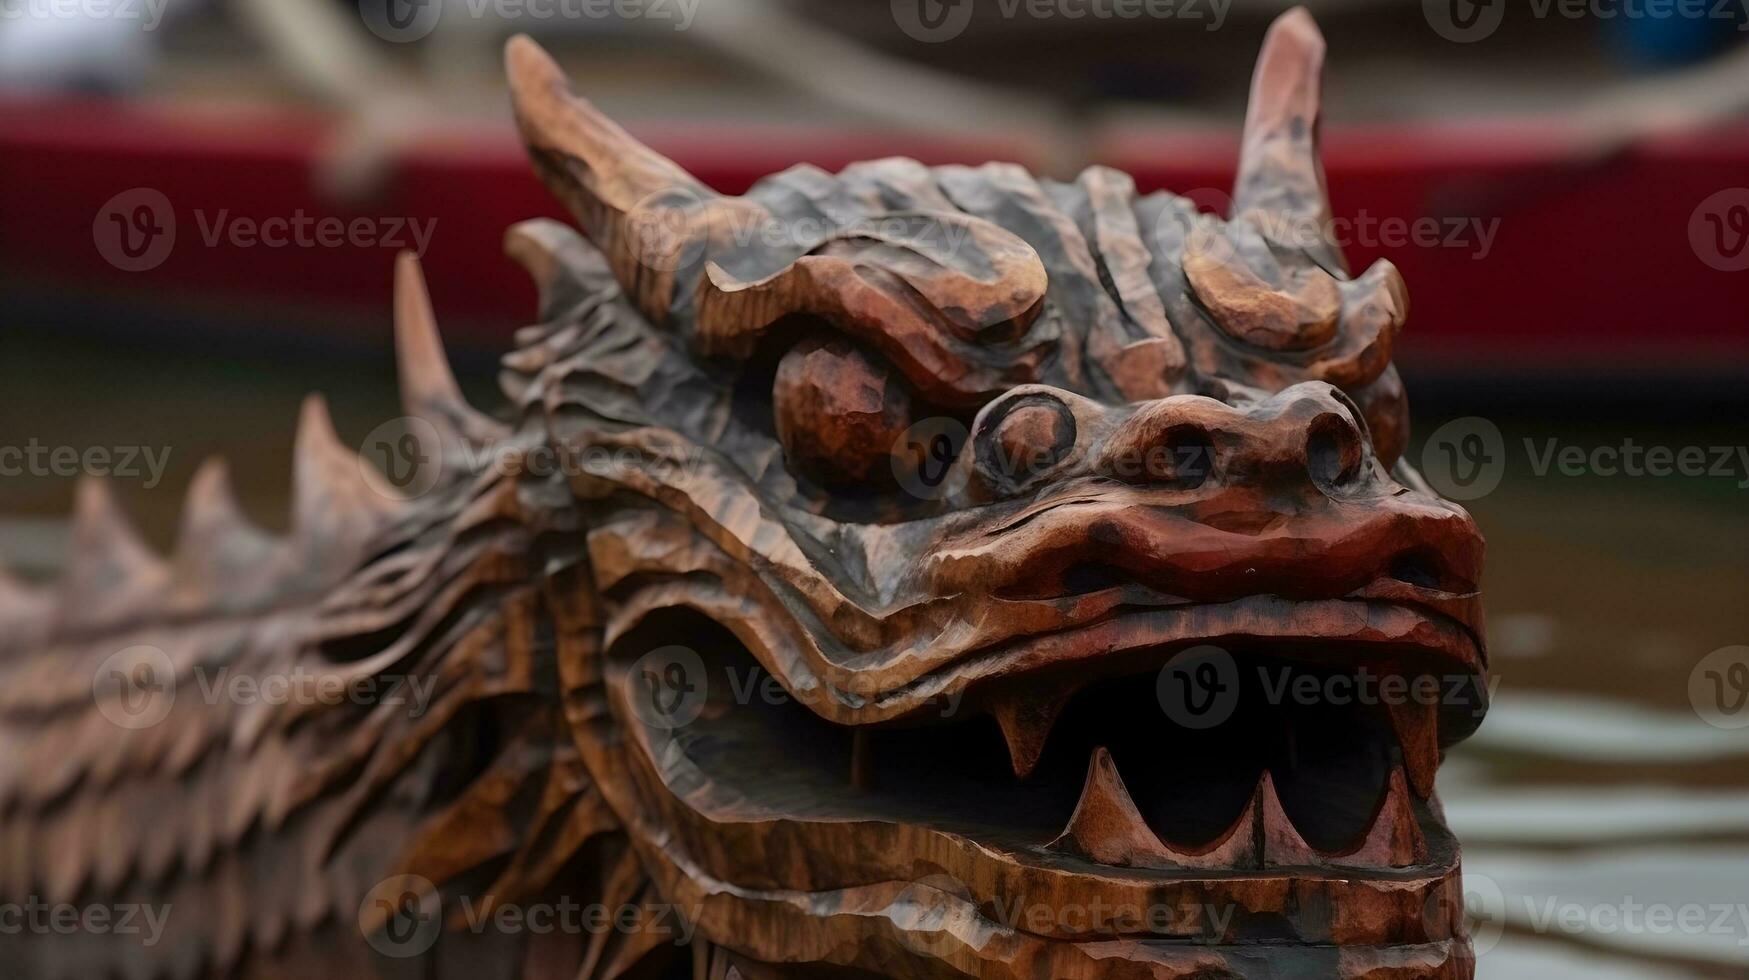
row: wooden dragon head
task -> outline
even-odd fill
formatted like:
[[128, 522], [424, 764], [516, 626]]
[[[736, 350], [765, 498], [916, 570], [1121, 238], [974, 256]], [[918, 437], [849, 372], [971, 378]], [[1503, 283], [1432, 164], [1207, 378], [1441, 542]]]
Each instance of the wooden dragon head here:
[[[526, 37], [507, 50], [516, 117], [537, 169], [583, 230], [541, 220], [513, 228], [507, 246], [542, 287], [541, 319], [503, 362], [509, 426], [467, 409], [444, 362], [416, 263], [403, 260], [395, 305], [408, 411], [435, 431], [430, 492], [398, 500], [343, 454], [314, 402], [300, 436], [298, 534], [281, 543], [242, 527], [212, 470], [197, 485], [178, 558], [165, 566], [133, 542], [98, 489], [86, 493], [68, 581], [59, 592], [0, 590], [0, 618], [10, 617], [0, 707], [18, 762], [0, 770], [0, 854], [22, 854], [0, 894], [175, 895], [197, 914], [155, 950], [115, 952], [146, 976], [342, 963], [357, 970], [405, 966], [359, 940], [399, 914], [382, 892], [428, 900], [446, 929], [416, 962], [490, 964], [494, 975], [921, 977], [1469, 976], [1457, 850], [1433, 790], [1442, 751], [1478, 725], [1486, 700], [1478, 529], [1402, 462], [1407, 409], [1389, 353], [1408, 306], [1389, 262], [1351, 278], [1333, 241], [1317, 148], [1322, 39], [1303, 9], [1273, 26], [1256, 73], [1232, 213], [1224, 221], [1101, 167], [1061, 184], [1007, 165], [929, 168], [908, 159], [782, 172], [735, 199], [717, 195], [572, 95], [555, 64]], [[431, 679], [430, 703], [418, 713], [378, 700], [268, 707], [175, 700], [152, 726], [124, 731], [91, 706], [92, 671], [143, 645], [180, 682], [221, 665], [261, 675], [298, 669], [349, 683], [391, 675]], [[562, 938], [470, 934], [461, 908], [555, 898], [672, 910], [687, 926], [691, 960], [652, 925]]]

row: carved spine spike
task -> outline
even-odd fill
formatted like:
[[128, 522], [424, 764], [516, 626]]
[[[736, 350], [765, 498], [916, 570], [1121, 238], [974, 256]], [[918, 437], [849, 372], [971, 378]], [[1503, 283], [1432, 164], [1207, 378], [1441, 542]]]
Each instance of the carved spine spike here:
[[1233, 218], [1248, 217], [1265, 230], [1283, 222], [1294, 232], [1288, 240], [1311, 243], [1314, 260], [1334, 271], [1347, 271], [1341, 252], [1327, 237], [1331, 214], [1320, 150], [1321, 92], [1326, 43], [1308, 10], [1298, 6], [1279, 17], [1270, 27], [1253, 78], [1232, 208]]
[[[14, 624], [34, 617], [42, 610], [46, 596], [44, 592], [21, 581], [7, 568], [0, 566], [0, 622]], [[4, 649], [5, 643], [0, 640], [0, 649]]]
[[67, 566], [60, 589], [63, 619], [89, 624], [133, 608], [142, 597], [154, 594], [168, 579], [168, 565], [140, 538], [121, 509], [107, 481], [99, 476], [85, 476], [77, 487]]
[[505, 434], [502, 425], [473, 409], [462, 395], [445, 352], [420, 261], [414, 253], [404, 252], [397, 259], [394, 302], [397, 363], [403, 406], [407, 414], [431, 422], [446, 440], [453, 436], [477, 444], [489, 442]]
[[397, 508], [399, 498], [366, 461], [344, 445], [337, 436], [323, 398], [312, 394], [303, 403], [294, 445], [294, 483], [293, 526], [299, 545], [314, 555], [353, 554], [359, 544], [384, 525]]
[[185, 504], [177, 545], [178, 558], [196, 549], [205, 540], [216, 534], [228, 533], [240, 527], [253, 531], [243, 516], [232, 491], [228, 466], [222, 458], [210, 457], [202, 463], [191, 482]]
[[411, 414], [435, 408], [448, 408], [464, 401], [447, 360], [438, 331], [428, 289], [418, 257], [412, 252], [403, 252], [397, 258], [394, 299], [395, 331], [398, 372], [404, 408]]
[[190, 484], [179, 529], [172, 565], [178, 590], [190, 590], [197, 595], [236, 586], [237, 576], [256, 570], [279, 544], [245, 517], [232, 492], [228, 466], [222, 458], [212, 457], [202, 463]]
[[103, 477], [87, 476], [80, 480], [76, 489], [72, 537], [73, 552], [69, 559], [70, 567], [75, 567], [81, 558], [93, 555], [102, 555], [121, 565], [141, 569], [160, 566], [161, 560], [139, 537], [116, 500], [109, 481]]

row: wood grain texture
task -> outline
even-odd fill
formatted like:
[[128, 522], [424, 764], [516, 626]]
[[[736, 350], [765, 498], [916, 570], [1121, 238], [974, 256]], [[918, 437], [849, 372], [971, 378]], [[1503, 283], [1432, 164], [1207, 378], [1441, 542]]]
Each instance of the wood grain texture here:
[[[396, 338], [418, 479], [397, 487], [339, 442], [317, 398], [298, 420], [294, 530], [283, 541], [247, 524], [215, 460], [193, 482], [175, 556], [161, 559], [139, 541], [100, 482], [82, 486], [65, 577], [48, 588], [0, 581], [0, 899], [168, 910], [155, 941], [89, 929], [0, 937], [0, 957], [33, 977], [487, 976], [492, 977], [1469, 977], [1474, 966], [1462, 914], [1460, 855], [1434, 792], [1441, 753], [1476, 728], [1487, 705], [1479, 532], [1401, 461], [1408, 409], [1389, 355], [1409, 309], [1401, 280], [1387, 263], [1350, 278], [1331, 239], [1316, 146], [1323, 41], [1303, 10], [1273, 27], [1256, 75], [1233, 214], [1220, 218], [1101, 167], [1060, 183], [1005, 165], [929, 167], [899, 159], [774, 174], [737, 199], [719, 196], [604, 119], [527, 38], [507, 49], [515, 112], [537, 171], [578, 220], [513, 227], [505, 247], [540, 287], [540, 313], [501, 364], [507, 408], [486, 414], [461, 400], [415, 259], [396, 268]], [[1367, 678], [1439, 684], [1434, 700], [1359, 704], [1268, 694], [1268, 683]], [[608, 911], [597, 927], [530, 928], [565, 907]], [[1175, 694], [1200, 676], [1221, 717]]]

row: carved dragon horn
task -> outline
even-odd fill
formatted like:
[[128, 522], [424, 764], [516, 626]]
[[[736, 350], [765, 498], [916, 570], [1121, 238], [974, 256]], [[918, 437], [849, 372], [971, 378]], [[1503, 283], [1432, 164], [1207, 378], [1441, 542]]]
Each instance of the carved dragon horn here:
[[547, 52], [526, 35], [516, 35], [506, 45], [506, 63], [515, 117], [533, 164], [547, 186], [571, 211], [588, 237], [604, 250], [620, 284], [643, 313], [657, 321], [665, 318], [673, 301], [674, 271], [680, 264], [680, 253], [703, 232], [709, 208], [723, 199], [674, 163], [634, 139], [585, 100], [574, 95], [563, 72]]
[[1229, 226], [1199, 228], [1189, 237], [1183, 258], [1184, 273], [1193, 292], [1224, 333], [1252, 347], [1281, 352], [1319, 352], [1306, 364], [1309, 376], [1345, 387], [1358, 387], [1378, 377], [1388, 364], [1392, 342], [1407, 316], [1407, 296], [1398, 271], [1390, 262], [1381, 259], [1357, 279], [1350, 279], [1339, 245], [1331, 239], [1331, 211], [1319, 149], [1321, 86], [1325, 43], [1309, 12], [1300, 6], [1279, 17], [1270, 28], [1254, 76]]
[[1231, 211], [1232, 218], [1249, 218], [1262, 229], [1283, 231], [1281, 238], [1306, 248], [1320, 264], [1334, 272], [1347, 271], [1340, 249], [1327, 238], [1332, 216], [1320, 150], [1322, 76], [1327, 44], [1308, 10], [1299, 6], [1280, 16], [1270, 27], [1254, 72]]
[[[1028, 334], [1047, 290], [1046, 270], [1034, 250], [1019, 237], [986, 220], [946, 210], [873, 215], [880, 221], [839, 226], [798, 222], [778, 236], [734, 234], [780, 218], [758, 200], [717, 195], [671, 161], [638, 143], [586, 101], [572, 94], [560, 68], [534, 41], [519, 35], [507, 45], [507, 64], [516, 117], [536, 170], [602, 252], [630, 300], [652, 321], [679, 321], [703, 354], [741, 357], [749, 354], [768, 327], [789, 314], [816, 314], [884, 353], [929, 396], [948, 404], [976, 404], [993, 392], [1035, 379], [1042, 339]], [[989, 345], [1006, 341], [1011, 349], [993, 352]]]

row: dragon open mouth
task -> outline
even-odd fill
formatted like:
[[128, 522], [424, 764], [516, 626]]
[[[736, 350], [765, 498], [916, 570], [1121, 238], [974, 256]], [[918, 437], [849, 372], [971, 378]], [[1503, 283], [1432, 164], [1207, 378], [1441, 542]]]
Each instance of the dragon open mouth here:
[[[1211, 663], [1189, 640], [1143, 647], [1111, 659], [1124, 671], [1092, 680], [1090, 663], [1068, 663], [1004, 678], [992, 691], [972, 690], [962, 702], [877, 727], [833, 724], [794, 700], [725, 631], [700, 619], [687, 630], [710, 629], [709, 698], [696, 721], [672, 730], [645, 729], [650, 755], [667, 790], [712, 821], [774, 820], [819, 823], [869, 821], [925, 827], [1031, 863], [1103, 873], [1119, 867], [1164, 880], [1264, 874], [1283, 867], [1302, 875], [1386, 878], [1453, 866], [1456, 845], [1440, 819], [1432, 792], [1444, 711], [1449, 729], [1480, 707], [1452, 694], [1479, 688], [1431, 679], [1451, 664], [1448, 652], [1384, 643], [1345, 645], [1294, 637], [1226, 644]], [[1014, 686], [1046, 694], [1029, 717], [1000, 692]], [[1200, 717], [1176, 689], [1202, 676]]]

